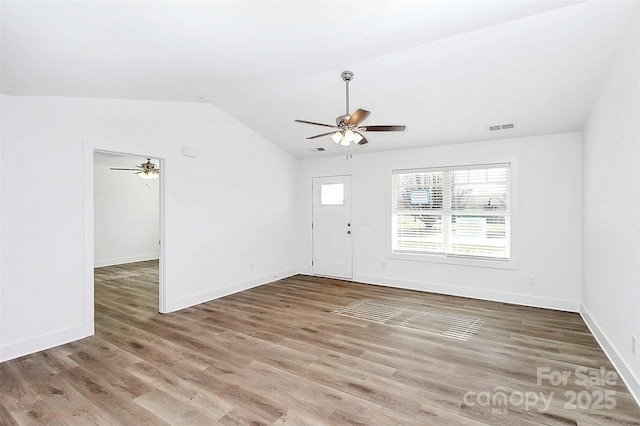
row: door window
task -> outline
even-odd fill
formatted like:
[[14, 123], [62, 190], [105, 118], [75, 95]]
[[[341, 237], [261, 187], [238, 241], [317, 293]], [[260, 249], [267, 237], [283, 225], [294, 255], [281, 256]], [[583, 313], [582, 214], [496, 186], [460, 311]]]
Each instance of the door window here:
[[320, 197], [321, 205], [325, 206], [332, 205], [344, 205], [344, 183], [333, 183], [331, 184], [322, 184]]

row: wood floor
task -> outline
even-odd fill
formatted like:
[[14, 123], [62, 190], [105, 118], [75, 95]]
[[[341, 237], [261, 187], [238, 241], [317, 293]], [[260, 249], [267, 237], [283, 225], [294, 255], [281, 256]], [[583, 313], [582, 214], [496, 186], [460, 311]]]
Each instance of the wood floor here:
[[[96, 336], [0, 364], [0, 417], [2, 425], [59, 424], [137, 425], [142, 424], [223, 425], [245, 424], [308, 425], [595, 425], [640, 424], [640, 410], [578, 315], [568, 313], [359, 284], [331, 279], [297, 276], [167, 315], [158, 314], [157, 262], [141, 263], [95, 269]], [[475, 325], [464, 339], [442, 335], [446, 330], [465, 327], [465, 319]], [[351, 315], [374, 315], [368, 321], [332, 311], [355, 303], [362, 312]], [[570, 374], [562, 384], [562, 371]]]

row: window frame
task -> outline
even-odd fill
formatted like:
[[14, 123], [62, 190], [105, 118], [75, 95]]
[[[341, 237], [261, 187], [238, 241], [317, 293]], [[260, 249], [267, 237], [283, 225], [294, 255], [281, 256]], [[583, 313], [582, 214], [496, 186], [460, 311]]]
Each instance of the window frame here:
[[[386, 223], [387, 231], [387, 258], [400, 260], [466, 266], [517, 270], [518, 241], [517, 236], [518, 217], [517, 213], [518, 197], [517, 179], [518, 167], [516, 159], [511, 158], [497, 160], [443, 165], [439, 164], [430, 165], [402, 166], [387, 168], [387, 190], [386, 195], [388, 206], [387, 211], [388, 215]], [[509, 237], [510, 256], [509, 260], [466, 256], [450, 256], [446, 254], [397, 252], [393, 252], [393, 236], [394, 226], [393, 217], [394, 213], [393, 196], [393, 174], [398, 172], [423, 171], [433, 170], [434, 171], [497, 166], [509, 164], [510, 176], [510, 187], [509, 220], [510, 224]]]

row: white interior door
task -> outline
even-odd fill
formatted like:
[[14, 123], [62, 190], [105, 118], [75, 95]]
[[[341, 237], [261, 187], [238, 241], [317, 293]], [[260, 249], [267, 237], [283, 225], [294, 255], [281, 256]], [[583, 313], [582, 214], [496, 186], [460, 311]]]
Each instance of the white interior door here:
[[313, 177], [313, 204], [312, 223], [313, 249], [312, 270], [314, 274], [350, 279], [352, 278], [352, 235], [353, 227], [351, 221], [351, 176]]

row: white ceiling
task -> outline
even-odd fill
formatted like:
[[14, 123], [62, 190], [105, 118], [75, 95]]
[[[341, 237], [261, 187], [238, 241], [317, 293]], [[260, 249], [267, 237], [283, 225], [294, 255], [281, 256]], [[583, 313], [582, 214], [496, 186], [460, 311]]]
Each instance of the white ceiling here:
[[[351, 85], [351, 110], [362, 108], [373, 112], [364, 124], [405, 124], [408, 130], [402, 133], [368, 133], [369, 145], [351, 148], [353, 153], [581, 130], [596, 92], [633, 7], [633, 1], [529, 1], [435, 0], [427, 1], [259, 1], [203, 2], [107, 1], [2, 1], [2, 93], [17, 95], [39, 95], [198, 102], [202, 96], [210, 97], [215, 105], [300, 159], [345, 153], [327, 137], [308, 142], [305, 137], [326, 132], [323, 128], [293, 122], [296, 118], [332, 124], [345, 111], [344, 84], [339, 75], [345, 68], [356, 73]], [[487, 125], [515, 123], [515, 129], [489, 133]], [[314, 147], [324, 147], [326, 151], [318, 154]]]

